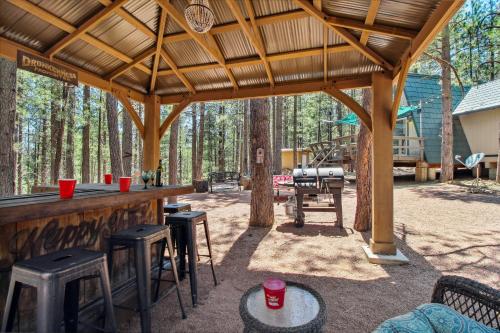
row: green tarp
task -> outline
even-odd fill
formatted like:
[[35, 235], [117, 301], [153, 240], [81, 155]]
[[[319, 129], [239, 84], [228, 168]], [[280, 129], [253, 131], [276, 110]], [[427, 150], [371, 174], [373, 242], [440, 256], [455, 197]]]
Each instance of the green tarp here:
[[[340, 124], [359, 126], [359, 119], [356, 114], [352, 113], [351, 113], [342, 119], [335, 122], [335, 125], [342, 125]], [[400, 118], [404, 118], [410, 115], [412, 111], [414, 111], [418, 109], [418, 107], [414, 106], [403, 106], [399, 108], [398, 113], [398, 119]]]

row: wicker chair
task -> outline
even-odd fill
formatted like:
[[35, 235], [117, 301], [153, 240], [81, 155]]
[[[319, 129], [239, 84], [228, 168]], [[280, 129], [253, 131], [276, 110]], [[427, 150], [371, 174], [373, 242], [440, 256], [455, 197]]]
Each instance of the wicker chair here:
[[456, 311], [476, 321], [496, 329], [500, 329], [500, 291], [487, 286], [476, 281], [461, 277], [455, 276], [443, 276], [437, 282], [434, 289], [431, 302], [447, 305]]

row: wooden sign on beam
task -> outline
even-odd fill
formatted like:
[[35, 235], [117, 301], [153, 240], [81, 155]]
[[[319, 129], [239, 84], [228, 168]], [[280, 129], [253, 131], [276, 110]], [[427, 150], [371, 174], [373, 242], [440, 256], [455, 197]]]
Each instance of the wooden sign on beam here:
[[77, 71], [53, 62], [48, 59], [29, 53], [19, 50], [17, 52], [17, 68], [29, 71], [33, 73], [50, 77], [54, 79], [69, 83], [69, 84], [78, 85], [78, 75]]

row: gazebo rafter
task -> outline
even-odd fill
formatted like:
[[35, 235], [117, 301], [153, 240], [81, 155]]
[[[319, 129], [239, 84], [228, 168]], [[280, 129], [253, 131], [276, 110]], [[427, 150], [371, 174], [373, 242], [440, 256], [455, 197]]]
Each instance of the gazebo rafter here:
[[[121, 7], [116, 10], [116, 14], [123, 18], [126, 21], [137, 29], [139, 30], [150, 38], [154, 40], [157, 36], [157, 34], [153, 31], [150, 28], [135, 17], [122, 7]], [[107, 6], [111, 5], [113, 2], [110, 0], [98, 0], [102, 5]]]
[[234, 88], [237, 89], [238, 87], [235, 77], [225, 64], [225, 60], [220, 51], [216, 46], [210, 46], [206, 40], [202, 36], [191, 30], [187, 22], [182, 14], [178, 12], [176, 8], [166, 0], [156, 0], [157, 3], [172, 16], [172, 17], [193, 39], [209, 53], [224, 69], [229, 78], [232, 83]]
[[167, 11], [161, 8], [160, 9], [160, 16], [158, 26], [158, 30], [155, 50], [151, 77], [150, 81], [150, 85], [149, 89], [150, 93], [153, 93], [155, 88], [157, 75], [158, 71], [159, 62], [161, 57], [161, 53], [163, 41], [163, 37], [166, 25], [167, 17]]
[[[25, 10], [31, 14], [44, 21], [55, 26], [60, 29], [68, 33], [72, 33], [77, 30], [77, 28], [56, 16], [48, 12], [44, 9], [26, 0], [6, 0], [10, 3], [20, 8]], [[92, 36], [87, 32], [80, 35], [79, 38], [91, 45], [107, 53], [126, 63], [134, 62], [132, 58]], [[151, 74], [151, 70], [142, 64], [140, 63], [135, 63], [134, 66], [147, 74]]]
[[[373, 25], [380, 5], [381, 0], [371, 0], [366, 17], [365, 22], [366, 25]], [[366, 45], [367, 44], [370, 33], [370, 32], [366, 30], [362, 32], [360, 39], [360, 43], [364, 45]]]
[[366, 46], [361, 44], [356, 37], [344, 28], [336, 25], [332, 25], [330, 21], [331, 17], [330, 17], [314, 7], [311, 3], [306, 0], [294, 0], [294, 2], [312, 16], [320, 21], [325, 25], [329, 27], [343, 39], [371, 61], [385, 69], [392, 71], [393, 69], [392, 64], [386, 60], [380, 55]]
[[100, 23], [112, 14], [119, 8], [129, 0], [115, 0], [112, 4], [104, 8], [96, 14], [82, 24], [74, 31], [57, 42], [46, 51], [44, 55], [51, 58], [55, 54], [79, 38], [80, 35], [84, 34], [91, 29]]

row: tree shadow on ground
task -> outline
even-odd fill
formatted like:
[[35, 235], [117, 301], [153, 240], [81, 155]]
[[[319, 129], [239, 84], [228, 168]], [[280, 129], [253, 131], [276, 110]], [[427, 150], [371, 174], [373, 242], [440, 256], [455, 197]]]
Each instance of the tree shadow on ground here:
[[343, 228], [337, 227], [331, 222], [324, 223], [318, 222], [306, 222], [305, 226], [301, 228], [297, 228], [293, 222], [286, 222], [288, 223], [283, 223], [276, 227], [276, 231], [283, 233], [288, 233], [293, 234], [299, 236], [308, 236], [308, 237], [321, 235], [328, 237], [347, 237], [355, 232], [350, 228]]
[[421, 186], [410, 189], [411, 191], [419, 195], [419, 196], [428, 198], [430, 197], [443, 200], [459, 200], [465, 202], [499, 203], [500, 205], [500, 195], [490, 194], [471, 193], [466, 190], [466, 188], [459, 186], [452, 186], [440, 188], [433, 186], [432, 190], [425, 186]]

